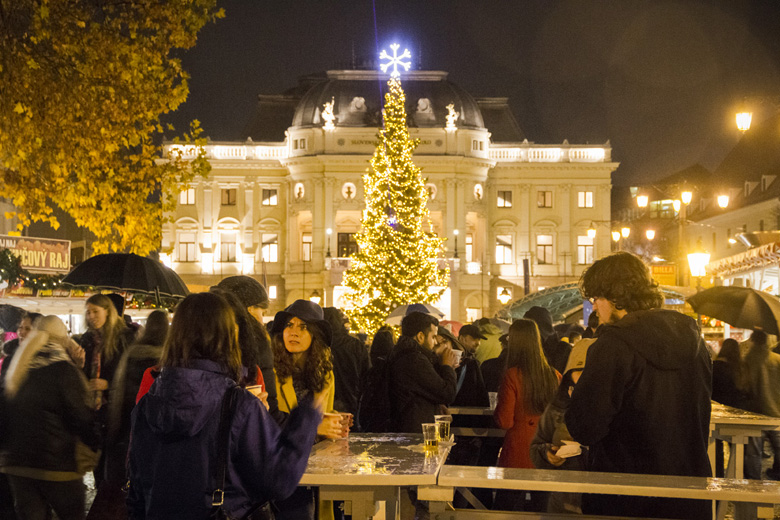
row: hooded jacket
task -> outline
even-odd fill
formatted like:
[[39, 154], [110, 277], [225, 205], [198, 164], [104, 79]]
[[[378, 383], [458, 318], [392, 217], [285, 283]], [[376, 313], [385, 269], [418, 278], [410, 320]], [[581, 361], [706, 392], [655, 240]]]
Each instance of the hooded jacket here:
[[432, 423], [441, 406], [451, 405], [456, 395], [456, 373], [450, 366], [442, 364], [436, 354], [418, 344], [413, 338], [402, 335], [390, 356], [388, 362], [391, 413], [392, 417], [391, 428], [392, 432], [421, 433], [421, 423]]
[[[217, 461], [217, 435], [222, 399], [226, 391], [236, 385], [214, 361], [193, 360], [188, 368], [164, 368], [148, 392], [133, 410], [129, 460], [130, 486], [128, 501], [130, 517], [136, 519], [207, 519], [211, 506], [211, 496], [216, 486], [214, 475]], [[241, 517], [256, 505], [271, 499], [282, 499], [292, 494], [304, 472], [321, 414], [309, 405], [298, 406], [291, 414], [282, 431], [258, 399], [245, 390], [238, 397], [230, 431], [229, 454], [225, 488], [225, 508], [233, 517]]]
[[[675, 311], [657, 309], [632, 312], [614, 324], [603, 326], [598, 339], [589, 349], [584, 370], [573, 392], [569, 407], [565, 414], [565, 422], [574, 440], [590, 447], [588, 463], [590, 470], [624, 473], [695, 476], [711, 476], [707, 452], [711, 406], [711, 361], [695, 320]], [[599, 514], [607, 510], [613, 515], [648, 516], [670, 518], [707, 518], [711, 514], [709, 502], [654, 499], [631, 497], [624, 499], [593, 495], [590, 510], [583, 501], [583, 512]]]
[[357, 415], [359, 402], [370, 366], [368, 349], [359, 340], [349, 335], [344, 326], [344, 314], [338, 309], [330, 307], [324, 309], [325, 320], [329, 323], [332, 330], [331, 350], [333, 363], [333, 371], [335, 382], [335, 409], [344, 412], [348, 412]]

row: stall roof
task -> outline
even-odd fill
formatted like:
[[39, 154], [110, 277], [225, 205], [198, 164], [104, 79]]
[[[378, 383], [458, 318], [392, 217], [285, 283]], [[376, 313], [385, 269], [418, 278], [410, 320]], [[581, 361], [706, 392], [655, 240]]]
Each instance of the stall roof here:
[[713, 276], [726, 277], [735, 275], [773, 266], [780, 264], [780, 242], [774, 242], [752, 248], [744, 252], [711, 262], [707, 266], [707, 272]]

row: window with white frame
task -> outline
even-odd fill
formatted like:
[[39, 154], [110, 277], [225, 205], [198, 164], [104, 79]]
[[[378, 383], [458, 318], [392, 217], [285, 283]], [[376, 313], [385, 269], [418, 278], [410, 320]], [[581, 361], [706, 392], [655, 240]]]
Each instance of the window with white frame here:
[[181, 233], [178, 240], [176, 260], [179, 262], [196, 262], [196, 246], [195, 233]]
[[179, 197], [179, 205], [195, 205], [195, 188], [186, 188], [180, 192]]
[[553, 236], [548, 234], [541, 234], [537, 236], [537, 246], [536, 248], [537, 264], [554, 264], [553, 255]]
[[586, 235], [581, 235], [577, 237], [577, 252], [578, 264], [585, 265], [593, 263], [594, 249], [594, 239]]
[[593, 208], [593, 191], [578, 191], [578, 208]]
[[466, 258], [466, 262], [472, 262], [474, 257], [473, 244], [474, 239], [473, 234], [467, 234], [466, 237], [465, 252]]
[[303, 233], [302, 238], [302, 260], [306, 262], [310, 262], [312, 258], [312, 233]]
[[512, 245], [512, 235], [496, 235], [496, 264], [513, 264]]
[[537, 206], [540, 208], [552, 208], [553, 202], [552, 191], [541, 191], [541, 190], [537, 192]]
[[220, 232], [220, 239], [219, 262], [236, 262], [237, 260], [236, 256], [237, 248], [237, 232]]
[[497, 193], [497, 207], [502, 208], [512, 208], [512, 190], [499, 190]]
[[274, 206], [278, 205], [278, 189], [262, 189], [262, 206]]
[[278, 262], [278, 234], [274, 233], [262, 233], [261, 255], [263, 262]]
[[221, 190], [221, 204], [225, 206], [231, 206], [236, 205], [237, 197], [237, 188], [227, 188]]

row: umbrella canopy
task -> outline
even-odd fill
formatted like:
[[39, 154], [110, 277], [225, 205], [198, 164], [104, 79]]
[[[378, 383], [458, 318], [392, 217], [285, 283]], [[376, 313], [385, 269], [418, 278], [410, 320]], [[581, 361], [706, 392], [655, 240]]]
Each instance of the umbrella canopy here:
[[412, 312], [419, 312], [432, 315], [438, 319], [444, 318], [444, 313], [433, 306], [429, 304], [424, 304], [416, 303], [414, 304], [402, 305], [394, 309], [387, 317], [386, 322], [388, 325], [397, 326], [401, 324], [403, 317]]
[[709, 288], [692, 296], [687, 300], [696, 312], [725, 322], [736, 327], [748, 329], [761, 329], [768, 334], [779, 335], [778, 321], [780, 317], [780, 299], [768, 293], [750, 288], [729, 286]]
[[148, 258], [133, 254], [112, 253], [93, 256], [81, 263], [63, 279], [62, 283], [74, 286], [86, 286], [117, 291], [139, 292], [174, 297], [184, 297], [190, 293], [185, 284], [175, 272], [158, 261]]

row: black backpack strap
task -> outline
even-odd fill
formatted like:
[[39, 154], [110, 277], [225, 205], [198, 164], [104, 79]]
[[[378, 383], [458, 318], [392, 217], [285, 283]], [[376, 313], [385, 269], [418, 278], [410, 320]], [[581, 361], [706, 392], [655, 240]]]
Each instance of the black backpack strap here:
[[224, 492], [229, 450], [229, 437], [236, 404], [237, 391], [239, 387], [233, 386], [227, 390], [222, 400], [220, 419], [217, 440], [217, 444], [218, 456], [215, 475], [217, 487], [212, 494], [212, 506], [216, 507], [221, 506], [224, 502]]

